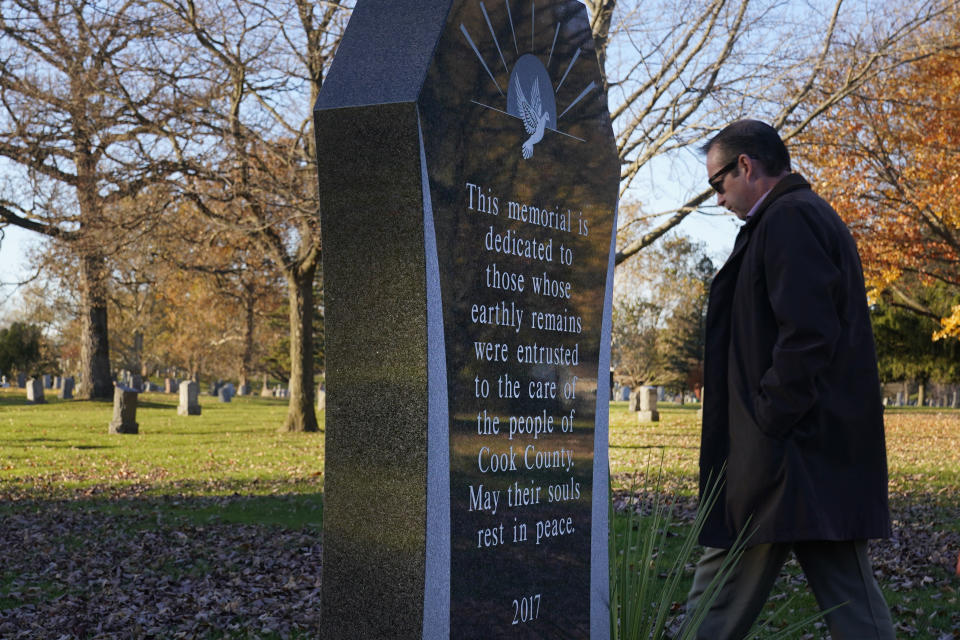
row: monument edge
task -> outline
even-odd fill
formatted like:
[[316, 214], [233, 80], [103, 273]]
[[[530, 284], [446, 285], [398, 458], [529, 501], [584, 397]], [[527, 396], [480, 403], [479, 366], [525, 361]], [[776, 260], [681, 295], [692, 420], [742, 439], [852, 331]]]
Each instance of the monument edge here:
[[598, 368], [595, 421], [591, 537], [591, 577], [590, 634], [591, 640], [608, 640], [610, 636], [609, 545], [609, 385], [610, 356], [612, 333], [612, 300], [615, 264], [618, 205], [615, 204], [608, 261], [601, 330], [600, 354]]
[[420, 147], [420, 160], [424, 215], [424, 241], [426, 276], [428, 367], [428, 416], [426, 566], [423, 621], [423, 640], [445, 640], [450, 634], [450, 563], [449, 424], [449, 409], [447, 389], [446, 355], [439, 267], [430, 188], [421, 123], [418, 110], [417, 122]]

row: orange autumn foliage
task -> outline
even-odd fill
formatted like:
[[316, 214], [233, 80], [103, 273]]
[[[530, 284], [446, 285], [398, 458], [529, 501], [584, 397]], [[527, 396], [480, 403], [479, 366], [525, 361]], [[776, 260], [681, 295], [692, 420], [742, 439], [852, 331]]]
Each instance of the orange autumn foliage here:
[[[805, 135], [796, 152], [805, 171], [810, 172], [819, 192], [835, 206], [850, 228], [858, 243], [871, 295], [878, 296], [907, 277], [925, 284], [941, 283], [954, 295], [960, 294], [960, 97], [960, 50], [954, 49], [928, 57], [868, 84]], [[941, 329], [932, 338], [960, 338], [960, 304], [934, 311], [940, 317]], [[954, 24], [947, 36], [960, 41], [960, 24]]]

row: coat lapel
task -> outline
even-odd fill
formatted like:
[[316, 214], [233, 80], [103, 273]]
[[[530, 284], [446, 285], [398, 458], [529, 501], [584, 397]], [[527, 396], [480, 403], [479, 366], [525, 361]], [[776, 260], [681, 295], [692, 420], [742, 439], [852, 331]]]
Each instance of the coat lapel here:
[[740, 229], [737, 236], [733, 250], [724, 264], [718, 272], [718, 276], [729, 266], [735, 264], [739, 256], [747, 246], [750, 234], [757, 225], [763, 214], [774, 201], [783, 195], [792, 191], [805, 188], [809, 189], [810, 185], [800, 174], [790, 173], [782, 178], [767, 195], [754, 213]]

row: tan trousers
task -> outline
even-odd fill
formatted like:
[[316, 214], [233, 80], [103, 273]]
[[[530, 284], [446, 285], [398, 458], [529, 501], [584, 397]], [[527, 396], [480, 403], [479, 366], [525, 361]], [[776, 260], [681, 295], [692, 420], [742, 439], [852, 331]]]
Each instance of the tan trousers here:
[[[889, 610], [873, 574], [864, 541], [814, 541], [805, 542], [762, 544], [747, 549], [718, 595], [697, 633], [698, 640], [737, 640], [745, 636], [762, 610], [777, 577], [791, 550], [795, 553], [821, 610], [826, 610], [841, 605], [825, 616], [833, 640], [894, 640], [895, 636]], [[686, 608], [688, 619], [705, 590], [719, 570], [728, 550], [708, 547], [698, 564]]]

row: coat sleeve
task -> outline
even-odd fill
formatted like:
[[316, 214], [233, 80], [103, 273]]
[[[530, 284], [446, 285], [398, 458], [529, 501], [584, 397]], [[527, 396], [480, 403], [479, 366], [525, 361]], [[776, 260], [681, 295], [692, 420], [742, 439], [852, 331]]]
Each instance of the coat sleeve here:
[[802, 205], [769, 212], [765, 221], [764, 272], [771, 309], [777, 324], [776, 338], [770, 366], [762, 376], [754, 400], [754, 411], [760, 428], [773, 437], [787, 437], [803, 416], [813, 408], [819, 399], [818, 378], [833, 360], [841, 332], [840, 303], [842, 275], [830, 237], [832, 226], [810, 205]]

